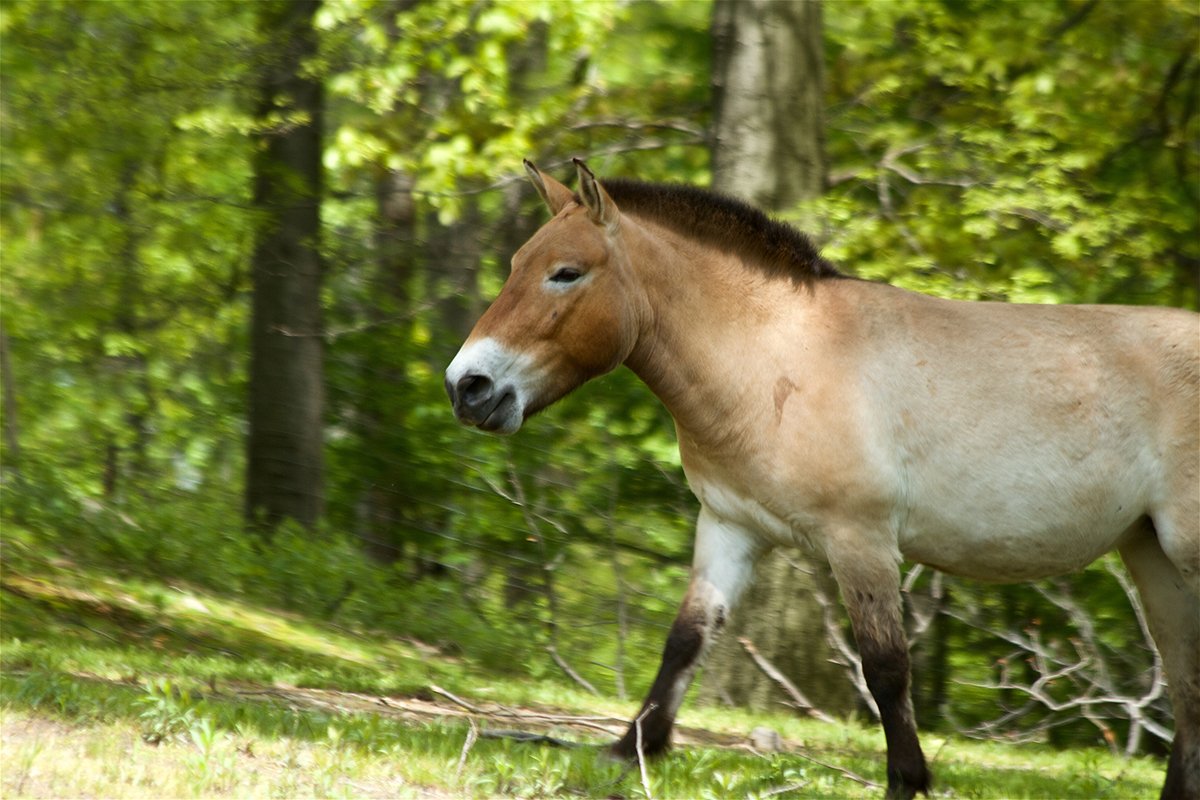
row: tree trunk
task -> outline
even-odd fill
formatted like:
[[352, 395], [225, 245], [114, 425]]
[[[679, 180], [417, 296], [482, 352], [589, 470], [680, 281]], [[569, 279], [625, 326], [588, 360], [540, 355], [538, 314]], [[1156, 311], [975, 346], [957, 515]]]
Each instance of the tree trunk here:
[[260, 217], [253, 257], [253, 294], [249, 391], [249, 427], [245, 513], [251, 524], [268, 531], [287, 517], [311, 528], [323, 512], [323, 352], [320, 303], [321, 265], [318, 245], [322, 180], [321, 150], [323, 93], [321, 82], [305, 74], [307, 62], [317, 54], [317, 38], [312, 23], [320, 2], [316, 0], [274, 0], [258, 4], [260, 30], [268, 50], [260, 78], [258, 117], [265, 128], [256, 138], [254, 205]]
[[717, 0], [713, 11], [712, 33], [714, 45], [713, 99], [715, 108], [712, 149], [714, 187], [740, 196], [758, 206], [776, 211], [823, 193], [827, 171], [824, 150], [824, 78], [820, 0], [794, 0], [785, 3], [772, 0]]
[[[437, 315], [441, 326], [441, 338], [447, 348], [465, 338], [482, 312], [484, 305], [477, 288], [477, 274], [485, 249], [483, 219], [477, 197], [471, 196], [463, 200], [460, 218], [443, 226], [435, 211], [427, 215], [427, 275], [430, 285], [427, 293], [436, 300]], [[438, 365], [453, 355], [452, 348], [435, 354]]]
[[[715, 115], [712, 140], [713, 188], [742, 198], [759, 207], [777, 211], [822, 193], [825, 182], [821, 8], [819, 0], [776, 2], [768, 0], [717, 0], [713, 18]], [[710, 657], [701, 682], [701, 699], [761, 707], [787, 698], [753, 663], [736, 639], [749, 638], [761, 655], [787, 677], [817, 706], [827, 712], [846, 712], [853, 706], [853, 692], [841, 669], [830, 662], [833, 656], [825, 640], [820, 608], [813, 596], [812, 570], [829, 568], [797, 550], [772, 554], [759, 565], [757, 578]]]

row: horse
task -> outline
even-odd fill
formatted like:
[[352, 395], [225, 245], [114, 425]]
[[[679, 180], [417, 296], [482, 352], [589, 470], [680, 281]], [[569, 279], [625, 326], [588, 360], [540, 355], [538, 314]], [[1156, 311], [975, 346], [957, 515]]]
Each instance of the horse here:
[[577, 193], [526, 161], [528, 177], [553, 216], [513, 255], [510, 275], [445, 371], [445, 385], [459, 422], [496, 434], [516, 433], [527, 418], [593, 378], [625, 364], [659, 397], [674, 418], [684, 474], [700, 505], [690, 581], [665, 643], [659, 670], [636, 719], [611, 751], [626, 760], [662, 753], [693, 676], [752, 576], [756, 560], [775, 546], [806, 544], [827, 560], [850, 618], [868, 689], [876, 701], [886, 742], [887, 798], [910, 798], [929, 791], [931, 776], [919, 742], [911, 704], [909, 652], [902, 623], [900, 564], [906, 559], [955, 575], [995, 582], [1029, 581], [1076, 570], [1115, 548], [1136, 584], [1168, 677], [1176, 729], [1161, 797], [1200, 799], [1200, 315], [1177, 308], [954, 302], [848, 276], [822, 258], [807, 236], [744, 203], [703, 189], [622, 179], [600, 180], [576, 158]]

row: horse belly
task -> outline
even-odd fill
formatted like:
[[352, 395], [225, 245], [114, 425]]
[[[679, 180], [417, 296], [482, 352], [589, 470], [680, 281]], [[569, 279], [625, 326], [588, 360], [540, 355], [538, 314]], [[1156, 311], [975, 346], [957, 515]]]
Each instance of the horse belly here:
[[1064, 476], [1032, 486], [1029, 474], [1016, 475], [1005, 481], [995, 476], [949, 476], [940, 490], [911, 504], [898, 542], [905, 558], [932, 566], [950, 574], [997, 582], [1031, 580], [1078, 570], [1114, 548], [1126, 532], [1147, 514], [1145, 483], [1129, 473], [1104, 478], [1085, 469], [1083, 475]]

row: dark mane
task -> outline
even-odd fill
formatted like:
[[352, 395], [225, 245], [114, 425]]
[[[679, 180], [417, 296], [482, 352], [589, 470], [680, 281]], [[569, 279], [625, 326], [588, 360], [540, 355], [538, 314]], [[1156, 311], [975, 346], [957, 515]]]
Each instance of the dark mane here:
[[805, 282], [815, 279], [845, 277], [832, 264], [823, 259], [807, 236], [787, 224], [771, 219], [768, 215], [744, 202], [716, 192], [681, 184], [654, 184], [628, 179], [608, 179], [600, 182], [622, 212], [648, 219], [688, 237], [723, 250], [741, 255], [773, 276], [789, 278], [795, 282]]

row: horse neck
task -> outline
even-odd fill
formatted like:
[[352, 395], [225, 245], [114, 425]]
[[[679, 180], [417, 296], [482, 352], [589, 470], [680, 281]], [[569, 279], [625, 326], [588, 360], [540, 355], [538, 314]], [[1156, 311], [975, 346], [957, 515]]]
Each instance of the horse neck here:
[[816, 293], [794, 287], [787, 279], [773, 278], [734, 255], [720, 252], [650, 224], [640, 224], [626, 237], [633, 266], [645, 298], [646, 315], [637, 342], [625, 362], [662, 401], [675, 419], [682, 443], [686, 440], [710, 450], [737, 439], [755, 420], [752, 412], [764, 396], [769, 397], [771, 382], [787, 354], [779, 346], [789, 330], [802, 323]]

